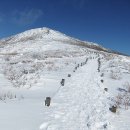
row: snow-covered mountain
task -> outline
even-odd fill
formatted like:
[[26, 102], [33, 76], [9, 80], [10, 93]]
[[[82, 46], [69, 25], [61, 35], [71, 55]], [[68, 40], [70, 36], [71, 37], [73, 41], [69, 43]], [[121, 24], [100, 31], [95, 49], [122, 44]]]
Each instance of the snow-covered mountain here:
[[[0, 113], [0, 130], [73, 130], [129, 130], [130, 126], [129, 119], [130, 121], [130, 110], [125, 107], [129, 106], [130, 96], [130, 57], [118, 53], [94, 43], [83, 41], [70, 37], [57, 31], [52, 30], [48, 28], [39, 28], [26, 31], [22, 33], [0, 40]], [[49, 108], [43, 104], [46, 97], [51, 97], [51, 104]], [[117, 113], [112, 113], [109, 109], [112, 105], [117, 105]], [[62, 87], [61, 80], [65, 78], [65, 83]]]
[[18, 42], [25, 42], [32, 41], [45, 40], [45, 39], [47, 40], [61, 42], [68, 44], [83, 46], [87, 46], [86, 47], [102, 51], [112, 52], [110, 51], [112, 50], [106, 49], [103, 47], [95, 43], [83, 41], [67, 36], [66, 35], [48, 28], [44, 27], [45, 28], [40, 28], [29, 30], [19, 34], [12, 36], [8, 38], [2, 39], [0, 42], [0, 43], [3, 47], [6, 44], [10, 44], [10, 43], [12, 44]]

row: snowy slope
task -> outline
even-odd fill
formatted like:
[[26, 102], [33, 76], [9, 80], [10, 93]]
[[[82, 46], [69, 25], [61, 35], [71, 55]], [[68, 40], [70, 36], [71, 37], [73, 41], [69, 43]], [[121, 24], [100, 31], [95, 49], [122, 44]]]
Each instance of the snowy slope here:
[[44, 122], [40, 127], [41, 129], [45, 129], [45, 125], [48, 130], [85, 130], [89, 129], [93, 130], [104, 129], [104, 127], [108, 124], [106, 116], [107, 116], [107, 111], [108, 107], [104, 100], [105, 100], [105, 93], [103, 93], [103, 89], [98, 86], [97, 81], [99, 80], [100, 76], [97, 70], [98, 65], [97, 60], [93, 59], [88, 61], [87, 65], [77, 70], [76, 74], [71, 78], [70, 79], [66, 79], [67, 81], [66, 85], [62, 88], [60, 90], [54, 98], [52, 103], [52, 107], [48, 110], [46, 112], [49, 117], [45, 118]]
[[[0, 130], [107, 130], [129, 130], [130, 126], [130, 110], [125, 110], [125, 106], [122, 98], [122, 103], [118, 106], [117, 113], [112, 113], [109, 108], [117, 103], [117, 95], [123, 95], [127, 93], [128, 97], [130, 95], [128, 91], [130, 80], [130, 57], [116, 54], [111, 51], [100, 46], [89, 42], [84, 42], [70, 37], [57, 31], [52, 30], [48, 28], [40, 28], [38, 29], [32, 29], [8, 38], [2, 39], [0, 42], [0, 110]], [[48, 95], [52, 98], [50, 107], [44, 106], [44, 100]], [[65, 86], [60, 85], [61, 79], [65, 79]], [[104, 87], [109, 90], [105, 92]], [[71, 73], [71, 77], [67, 76]]]
[[57, 31], [44, 27], [43, 28], [39, 28], [26, 31], [22, 33], [12, 36], [8, 38], [3, 39], [0, 41], [0, 45], [4, 47], [5, 44], [20, 42], [35, 41], [41, 40], [44, 41], [44, 40], [51, 41], [61, 42], [63, 43], [75, 45], [85, 46], [89, 48], [95, 49], [103, 51], [112, 52], [112, 51], [101, 46], [95, 43], [83, 41], [70, 37]]

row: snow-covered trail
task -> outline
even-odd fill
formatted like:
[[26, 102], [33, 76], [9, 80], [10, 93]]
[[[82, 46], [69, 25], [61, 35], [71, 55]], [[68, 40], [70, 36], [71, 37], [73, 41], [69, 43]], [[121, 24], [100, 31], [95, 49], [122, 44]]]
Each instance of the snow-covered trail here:
[[89, 60], [87, 64], [84, 66], [79, 68], [75, 74], [70, 78], [66, 78], [66, 83], [55, 96], [52, 100], [52, 103], [50, 107], [46, 108], [46, 117], [44, 120], [44, 122], [40, 127], [41, 130], [92, 130], [105, 129], [107, 126], [106, 114], [107, 114], [107, 107], [104, 100], [105, 100], [103, 90], [97, 83], [100, 79], [99, 74], [97, 71], [98, 66], [97, 59], [92, 59], [94, 60]]

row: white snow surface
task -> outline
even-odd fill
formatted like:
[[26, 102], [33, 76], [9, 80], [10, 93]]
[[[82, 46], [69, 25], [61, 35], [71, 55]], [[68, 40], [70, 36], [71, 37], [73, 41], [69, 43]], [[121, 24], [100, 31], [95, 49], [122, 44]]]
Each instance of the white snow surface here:
[[[116, 104], [116, 98], [118, 94], [122, 95], [126, 93], [130, 95], [127, 91], [130, 84], [130, 57], [99, 51], [74, 44], [72, 46], [71, 42], [75, 43], [78, 41], [59, 32], [46, 28], [38, 28], [40, 29], [35, 29], [13, 36], [9, 39], [3, 40], [1, 42], [6, 42], [0, 46], [0, 130], [130, 130], [130, 109], [126, 110], [123, 101], [119, 106], [116, 113], [111, 112], [109, 109], [111, 106]], [[45, 105], [45, 97], [51, 97], [51, 103], [49, 107]], [[65, 79], [65, 85], [61, 86], [61, 79]], [[108, 91], [105, 91], [104, 88], [108, 88]], [[71, 73], [71, 77], [67, 76]], [[100, 65], [98, 64], [100, 59]]]

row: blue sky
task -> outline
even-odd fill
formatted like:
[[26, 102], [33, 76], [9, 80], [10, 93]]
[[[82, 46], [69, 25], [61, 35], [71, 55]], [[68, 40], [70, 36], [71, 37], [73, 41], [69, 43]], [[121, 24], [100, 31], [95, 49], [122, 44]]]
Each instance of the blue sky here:
[[130, 0], [1, 0], [0, 5], [0, 38], [7, 37], [21, 32], [29, 29], [41, 27], [48, 27], [62, 32], [66, 34], [80, 39], [98, 43], [105, 47], [125, 53], [130, 55]]

